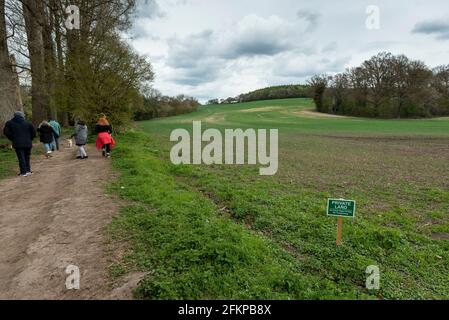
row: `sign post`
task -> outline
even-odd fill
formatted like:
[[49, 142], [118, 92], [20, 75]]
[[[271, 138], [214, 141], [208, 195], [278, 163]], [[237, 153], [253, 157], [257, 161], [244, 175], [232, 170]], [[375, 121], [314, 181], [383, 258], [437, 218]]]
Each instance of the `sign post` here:
[[337, 245], [341, 245], [342, 241], [342, 235], [343, 219], [342, 217], [338, 217], [337, 220], [337, 232], [336, 243]]
[[336, 244], [339, 246], [342, 242], [342, 236], [343, 218], [355, 218], [356, 207], [356, 203], [354, 200], [334, 199], [328, 199], [327, 208], [327, 216], [337, 217], [337, 231]]

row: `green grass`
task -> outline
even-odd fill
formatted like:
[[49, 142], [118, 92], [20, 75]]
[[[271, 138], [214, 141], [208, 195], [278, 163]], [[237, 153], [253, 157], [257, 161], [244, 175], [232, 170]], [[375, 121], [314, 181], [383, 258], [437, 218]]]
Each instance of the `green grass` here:
[[[449, 299], [449, 225], [447, 209], [449, 186], [447, 182], [448, 163], [449, 121], [444, 119], [432, 120], [380, 120], [319, 117], [302, 112], [313, 105], [308, 99], [292, 99], [203, 108], [193, 114], [141, 123], [142, 132], [133, 132], [119, 137], [113, 164], [123, 174], [112, 189], [131, 202], [110, 228], [115, 236], [130, 243], [131, 247], [122, 266], [147, 271], [148, 275], [136, 290], [137, 297], [152, 299], [219, 299], [223, 298], [262, 299], [328, 299], [343, 298], [366, 299]], [[169, 160], [169, 133], [176, 128], [191, 128], [191, 120], [203, 120], [205, 127], [230, 128], [278, 128], [280, 132], [280, 167], [275, 177], [258, 176], [258, 166], [173, 166]], [[324, 216], [327, 197], [354, 198], [358, 203], [357, 219], [344, 223], [344, 245], [335, 247], [336, 220]], [[381, 273], [381, 288], [378, 292], [365, 289], [366, 269], [370, 264], [379, 266]]]
[[[13, 175], [16, 172], [17, 160], [14, 150], [13, 150], [9, 148], [3, 148], [1, 149], [0, 150], [0, 179]], [[0, 145], [9, 145], [9, 141], [5, 138], [0, 138]]]
[[[113, 222], [111, 229], [116, 239], [128, 241], [132, 244], [132, 250], [124, 260], [132, 260], [137, 268], [150, 273], [136, 290], [137, 297], [155, 299], [310, 299], [343, 297], [370, 298], [364, 288], [343, 286], [339, 287], [332, 280], [312, 272], [305, 272], [296, 258], [288, 252], [278, 243], [224, 215], [217, 204], [188, 182], [178, 178], [180, 174], [184, 175], [191, 170], [187, 167], [176, 167], [160, 159], [161, 154], [155, 151], [151, 140], [142, 133], [130, 133], [119, 138], [120, 145], [114, 153], [114, 166], [121, 171], [122, 175], [119, 181], [111, 188], [123, 198], [133, 201], [133, 205], [126, 206], [120, 216]], [[344, 247], [339, 254], [344, 255]]]
[[[448, 137], [449, 137], [449, 118], [435, 119], [405, 120], [384, 120], [360, 118], [335, 118], [331, 117], [321, 118], [306, 117], [296, 113], [314, 108], [313, 100], [308, 99], [286, 99], [278, 100], [261, 101], [230, 105], [213, 105], [200, 108], [198, 112], [165, 119], [159, 119], [143, 123], [142, 126], [147, 132], [156, 134], [165, 133], [173, 128], [184, 127], [190, 127], [192, 120], [200, 120], [218, 127], [269, 128], [279, 128], [286, 132], [327, 135], [334, 135], [381, 136], [385, 137], [392, 136]], [[266, 107], [266, 111], [256, 112], [244, 112], [253, 110]], [[273, 106], [277, 109], [269, 109]]]

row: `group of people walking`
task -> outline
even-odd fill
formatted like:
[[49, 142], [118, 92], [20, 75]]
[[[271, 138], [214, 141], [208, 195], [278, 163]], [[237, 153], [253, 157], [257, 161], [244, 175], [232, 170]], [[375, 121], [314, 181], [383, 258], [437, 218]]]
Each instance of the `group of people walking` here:
[[43, 144], [47, 158], [51, 157], [53, 151], [59, 151], [59, 140], [61, 133], [61, 125], [53, 118], [48, 121], [43, 121], [39, 126], [37, 130], [39, 134], [40, 140]]
[[[44, 145], [45, 155], [48, 159], [52, 157], [53, 152], [59, 151], [60, 145], [59, 141], [62, 132], [60, 124], [53, 117], [48, 121], [43, 121], [36, 130], [31, 123], [27, 121], [23, 112], [17, 111], [12, 119], [6, 123], [2, 133], [10, 140], [15, 151], [18, 159], [20, 170], [19, 176], [26, 177], [32, 174], [30, 161], [33, 141], [39, 133], [40, 142]], [[115, 145], [115, 141], [112, 136], [113, 129], [112, 125], [108, 122], [106, 115], [102, 114], [99, 119], [96, 125], [95, 130], [97, 134], [96, 146], [98, 150], [102, 150], [103, 156], [109, 158], [112, 149]], [[77, 159], [89, 159], [85, 147], [88, 142], [88, 127], [84, 121], [78, 120], [76, 123], [74, 132], [70, 139], [74, 138], [76, 146], [78, 147], [77, 154]]]

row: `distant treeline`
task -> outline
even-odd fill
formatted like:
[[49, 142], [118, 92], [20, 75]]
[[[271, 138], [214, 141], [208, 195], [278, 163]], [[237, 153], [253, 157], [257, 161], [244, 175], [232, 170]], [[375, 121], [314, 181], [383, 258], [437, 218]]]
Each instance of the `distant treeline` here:
[[310, 96], [308, 86], [304, 85], [285, 85], [281, 86], [275, 86], [257, 90], [239, 96], [239, 101], [244, 102], [256, 101], [263, 100], [282, 99], [291, 98], [305, 98]]
[[420, 61], [411, 60], [403, 55], [394, 56], [390, 53], [382, 52], [366, 61], [359, 67], [349, 69], [345, 72], [331, 77], [326, 75], [314, 76], [309, 82], [315, 103], [318, 111], [326, 113], [356, 116], [384, 118], [404, 118], [431, 117], [449, 115], [449, 65], [441, 66], [431, 69]]
[[134, 120], [139, 121], [172, 116], [188, 113], [192, 112], [197, 110], [200, 104], [195, 98], [182, 95], [175, 97], [162, 96], [160, 93], [154, 93], [150, 95], [143, 98], [143, 102], [140, 107], [135, 110], [134, 115]]
[[236, 97], [232, 97], [225, 99], [215, 99], [208, 101], [208, 104], [226, 104], [235, 103], [256, 101], [265, 100], [282, 99], [291, 98], [302, 98], [311, 97], [310, 91], [308, 85], [282, 85], [280, 86], [274, 86], [256, 90], [245, 94], [242, 94]]

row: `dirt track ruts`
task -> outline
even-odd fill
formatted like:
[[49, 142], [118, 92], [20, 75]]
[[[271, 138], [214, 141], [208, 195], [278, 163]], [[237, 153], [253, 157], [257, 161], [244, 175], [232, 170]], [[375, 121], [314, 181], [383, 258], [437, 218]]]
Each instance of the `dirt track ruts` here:
[[[26, 178], [12, 177], [0, 181], [0, 299], [86, 299], [131, 298], [129, 290], [134, 284], [125, 284], [123, 291], [119, 288], [114, 291], [110, 288], [107, 275], [107, 269], [111, 259], [111, 252], [106, 243], [104, 228], [118, 212], [119, 204], [105, 193], [105, 185], [113, 176], [110, 163], [105, 159], [92, 147], [88, 147], [89, 159], [83, 160], [76, 160], [74, 155], [76, 147], [69, 149], [63, 145], [60, 152], [54, 153], [54, 157], [48, 160], [41, 156], [34, 156], [32, 163], [34, 174]], [[67, 275], [64, 271], [69, 264], [79, 266], [81, 276], [80, 290], [67, 290], [65, 284]]]

